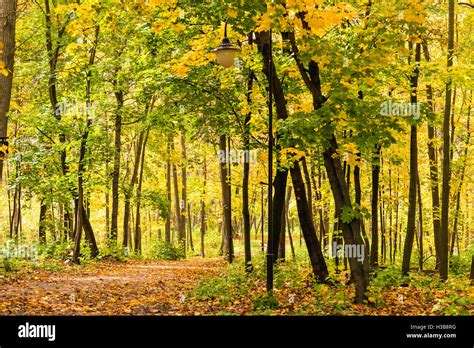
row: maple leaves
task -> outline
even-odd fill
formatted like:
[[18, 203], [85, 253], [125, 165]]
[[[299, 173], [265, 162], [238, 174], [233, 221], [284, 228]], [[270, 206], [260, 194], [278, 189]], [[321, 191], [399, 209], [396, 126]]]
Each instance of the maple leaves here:
[[185, 261], [176, 262], [170, 261], [128, 261], [124, 263], [105, 261], [72, 268], [61, 267], [61, 271], [24, 270], [20, 274], [6, 277], [0, 275], [0, 285], [2, 289], [0, 296], [0, 314], [5, 315], [25, 314], [29, 315], [142, 315], [178, 315], [191, 310], [187, 301], [187, 294], [200, 279], [218, 274], [222, 266], [222, 260], [193, 258]]
[[241, 315], [444, 315], [469, 315], [474, 313], [474, 293], [466, 278], [453, 277], [445, 284], [425, 274], [415, 274], [410, 285], [404, 285], [398, 271], [390, 268], [381, 271], [369, 289], [367, 303], [360, 305], [352, 304], [353, 288], [349, 286], [350, 272], [342, 267], [330, 279], [330, 284], [316, 284], [309, 269], [298, 262], [292, 261], [279, 265], [275, 274], [275, 284], [274, 297], [268, 297], [265, 286], [264, 259], [257, 256], [254, 273], [247, 275], [242, 263], [226, 266], [221, 258], [206, 259], [195, 257], [180, 261], [129, 260], [125, 262], [115, 262], [104, 260], [74, 267], [65, 266], [57, 261], [47, 261], [32, 268], [22, 268], [15, 274], [0, 277], [0, 315], [220, 315], [224, 314]]

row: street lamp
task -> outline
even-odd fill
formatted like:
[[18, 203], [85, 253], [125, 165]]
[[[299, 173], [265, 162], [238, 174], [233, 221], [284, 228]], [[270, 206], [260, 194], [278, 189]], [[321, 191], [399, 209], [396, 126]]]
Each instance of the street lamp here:
[[[268, 74], [269, 86], [268, 91], [269, 95], [268, 100], [268, 110], [269, 114], [268, 127], [268, 176], [269, 180], [268, 187], [268, 236], [266, 262], [267, 277], [266, 281], [267, 293], [272, 296], [273, 290], [273, 259], [274, 261], [273, 248], [273, 191], [272, 181], [273, 175], [273, 64], [272, 31], [270, 28], [269, 33], [269, 46], [270, 56], [268, 62]], [[219, 64], [225, 68], [228, 68], [233, 65], [240, 49], [233, 45], [227, 36], [227, 22], [226, 20], [224, 37], [219, 47], [214, 50]]]
[[227, 36], [227, 20], [225, 23], [225, 30], [224, 37], [221, 43], [217, 48], [212, 51], [216, 53], [217, 62], [226, 69], [234, 65], [234, 62], [237, 56], [240, 51], [240, 49], [233, 45], [230, 40]]

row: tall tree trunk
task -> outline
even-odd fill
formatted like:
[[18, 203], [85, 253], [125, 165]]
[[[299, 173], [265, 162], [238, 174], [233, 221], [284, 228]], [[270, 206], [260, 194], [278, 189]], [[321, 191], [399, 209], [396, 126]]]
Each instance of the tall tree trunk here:
[[301, 229], [302, 231], [309, 255], [310, 260], [314, 275], [320, 281], [325, 281], [328, 276], [328, 270], [322, 252], [320, 243], [317, 237], [314, 225], [311, 220], [305, 187], [301, 173], [299, 163], [295, 161], [292, 168], [290, 170], [294, 189]]
[[231, 192], [229, 179], [230, 167], [229, 158], [230, 154], [227, 145], [227, 138], [225, 135], [221, 135], [219, 144], [220, 156], [219, 167], [220, 165], [220, 176], [222, 193], [223, 215], [224, 219], [223, 238], [223, 250], [224, 254], [227, 258], [229, 263], [232, 263], [233, 259], [233, 250], [232, 227], [231, 197]]
[[[410, 128], [410, 170], [409, 193], [409, 201], [407, 223], [407, 231], [405, 240], [402, 264], [402, 275], [408, 275], [409, 271], [414, 238], [415, 237], [416, 221], [417, 182], [418, 172], [418, 156], [417, 133], [417, 126], [413, 124]], [[421, 51], [420, 44], [415, 44], [415, 67], [410, 79], [411, 95], [410, 100], [412, 104], [417, 103], [417, 94], [419, 71], [418, 64], [420, 60]]]
[[[355, 204], [359, 207], [361, 207], [362, 191], [361, 187], [360, 174], [360, 168], [361, 162], [360, 164], [361, 153], [358, 153], [357, 156], [359, 158], [358, 162], [354, 167], [353, 173], [354, 181], [355, 200]], [[360, 221], [362, 234], [366, 249], [370, 251], [370, 243], [365, 228], [364, 220], [362, 218]]]
[[[467, 130], [464, 152], [463, 156], [464, 158], [461, 169], [459, 184], [456, 193], [456, 205], [454, 218], [453, 229], [450, 251], [450, 256], [453, 256], [454, 250], [454, 246], [456, 238], [459, 242], [458, 229], [458, 223], [460, 211], [460, 205], [462, 190], [468, 158], [468, 150], [469, 150], [471, 134], [470, 129], [470, 123], [471, 105], [469, 104], [467, 115], [466, 132]], [[472, 91], [471, 93], [470, 102], [472, 101]]]
[[83, 134], [81, 141], [80, 154], [78, 170], [78, 188], [77, 207], [76, 212], [77, 216], [76, 218], [74, 246], [72, 261], [77, 264], [79, 263], [80, 250], [82, 233], [84, 221], [84, 198], [83, 177], [85, 164], [84, 161], [86, 150], [86, 144], [88, 136], [91, 121], [89, 118], [86, 123], [86, 128]]
[[181, 136], [181, 153], [182, 157], [181, 174], [181, 184], [182, 182], [181, 190], [180, 213], [180, 223], [178, 233], [178, 241], [182, 249], [184, 254], [186, 254], [186, 218], [189, 213], [187, 210], [187, 165], [186, 142], [186, 135], [183, 129]]
[[378, 264], [379, 252], [379, 246], [378, 219], [378, 207], [379, 189], [380, 167], [380, 162], [381, 146], [376, 144], [376, 149], [374, 155], [372, 166], [372, 190], [371, 213], [371, 223], [372, 221], [371, 230], [372, 236], [370, 258], [370, 266], [375, 268]]
[[398, 247], [398, 241], [399, 211], [399, 206], [400, 208], [399, 201], [400, 180], [399, 170], [397, 168], [397, 183], [396, 198], [395, 203], [396, 201], [395, 212], [395, 221], [394, 242], [393, 259], [395, 263]]
[[389, 255], [390, 263], [393, 264], [393, 207], [392, 186], [392, 171], [390, 166], [388, 170], [389, 174], [389, 201], [388, 205], [389, 213]]
[[303, 157], [301, 162], [302, 164], [303, 171], [306, 184], [307, 196], [309, 206], [310, 210], [310, 217], [313, 224], [314, 226], [313, 207], [313, 196], [312, 192], [311, 181], [309, 172], [307, 162], [305, 157]]
[[48, 206], [44, 203], [44, 198], [40, 201], [40, 205], [39, 224], [39, 232], [40, 240], [42, 239], [46, 240], [46, 222]]
[[201, 239], [201, 256], [205, 258], [205, 245], [206, 223], [206, 211], [205, 198], [206, 194], [207, 178], [207, 161], [206, 156], [204, 153], [203, 172], [203, 191], [201, 199], [201, 219], [200, 223], [201, 223], [200, 229]]
[[417, 179], [417, 187], [418, 199], [419, 221], [419, 270], [423, 272], [423, 218], [423, 213], [421, 195], [421, 185], [419, 177], [419, 173], [418, 172]]
[[291, 251], [293, 260], [297, 259], [296, 258], [295, 252], [291, 230], [289, 216], [289, 206], [291, 198], [291, 195], [292, 191], [291, 186], [287, 186], [287, 194], [286, 198], [287, 200], [285, 206], [285, 213], [284, 211], [285, 219], [285, 223], [287, 227]]
[[[115, 246], [118, 235], [118, 223], [119, 201], [119, 186], [120, 172], [121, 150], [122, 115], [124, 100], [123, 91], [120, 90], [115, 92], [115, 96], [117, 101], [117, 108], [115, 118], [115, 127], [114, 150], [113, 163], [112, 186], [112, 196], [111, 229], [110, 235], [111, 239], [110, 242]], [[117, 85], [117, 81], [113, 84]]]
[[[11, 238], [18, 242], [19, 230], [20, 223], [21, 219], [21, 187], [19, 183], [15, 188], [13, 202], [13, 213], [11, 218], [10, 237]], [[40, 230], [42, 232], [39, 236], [39, 244], [46, 244], [46, 235], [45, 230]]]
[[[440, 278], [443, 280], [447, 280], [448, 276], [448, 240], [449, 218], [450, 177], [450, 135], [449, 131], [450, 125], [451, 101], [452, 97], [452, 78], [449, 76], [446, 82], [445, 103], [443, 125], [443, 152], [442, 171], [443, 175], [442, 182], [442, 195], [441, 200], [442, 204], [441, 211], [440, 248]], [[447, 66], [448, 72], [453, 65], [454, 35], [454, 0], [448, 0], [448, 43]]]
[[[66, 31], [66, 25], [57, 30], [57, 36], [55, 42], [53, 40], [53, 28], [52, 13], [49, 0], [44, 0], [44, 11], [46, 26], [46, 46], [48, 57], [49, 69], [48, 88], [50, 104], [53, 111], [54, 116], [58, 122], [62, 120], [62, 106], [58, 103], [57, 80], [57, 68], [60, 51], [60, 42]], [[60, 131], [59, 137], [59, 141], [64, 148], [60, 152], [60, 159], [62, 175], [65, 176], [70, 171], [66, 162], [67, 156], [65, 142], [66, 144], [66, 135]], [[64, 206], [64, 228], [72, 237], [73, 233], [73, 218], [70, 212], [70, 204], [66, 203]], [[69, 189], [74, 196], [74, 188], [69, 187]], [[41, 206], [40, 210], [44, 208]]]
[[[175, 213], [175, 234], [177, 231], [178, 237], [178, 241], [179, 239], [179, 235], [181, 230], [180, 225], [181, 225], [180, 210], [180, 200], [179, 191], [178, 176], [177, 167], [175, 163], [172, 164], [173, 184], [174, 195]], [[174, 152], [175, 148], [174, 142], [174, 138], [170, 137], [169, 141], [171, 145], [171, 151]], [[173, 240], [174, 242], [174, 237]]]
[[[145, 131], [143, 130], [139, 132], [139, 137], [136, 143], [135, 148], [135, 156], [132, 174], [128, 185], [125, 189], [125, 198], [123, 222], [123, 247], [126, 248], [132, 247], [129, 244], [129, 240], [131, 236], [130, 218], [131, 214], [131, 201], [133, 196], [134, 188], [137, 183], [141, 160], [142, 148], [143, 150], [144, 135]], [[135, 251], [137, 247], [135, 243]]]
[[[171, 158], [171, 143], [172, 139], [168, 138], [167, 149], [167, 154], [166, 185], [167, 199], [171, 207], [172, 198], [171, 187], [171, 161], [170, 156]], [[170, 211], [166, 219], [165, 228], [165, 240], [167, 243], [171, 243], [171, 208]]]
[[[433, 223], [434, 241], [436, 257], [436, 269], [439, 269], [440, 255], [440, 230], [441, 226], [440, 221], [440, 204], [438, 158], [434, 144], [435, 136], [435, 128], [428, 122], [427, 128], [428, 130], [428, 153], [430, 165], [430, 178], [432, 201], [432, 215]], [[432, 112], [436, 111], [435, 110], [432, 84], [427, 84], [426, 88], [427, 90], [427, 102]], [[426, 40], [423, 40], [422, 45], [425, 59], [428, 63], [431, 61]]]
[[142, 249], [142, 245], [141, 216], [141, 198], [142, 188], [144, 173], [144, 166], [146, 147], [149, 138], [150, 128], [147, 128], [145, 132], [146, 133], [144, 137], [141, 153], [140, 166], [140, 172], [138, 181], [137, 192], [136, 217], [135, 221], [134, 244], [134, 249], [136, 253], [141, 253]]
[[[2, 62], [7, 72], [6, 77], [0, 70], [0, 146], [7, 143], [8, 114], [10, 105], [13, 77], [14, 64], [15, 42], [16, 15], [17, 5], [17, 0], [0, 0], [0, 62]], [[3, 182], [3, 170], [4, 160], [2, 155], [0, 155], [0, 182]]]

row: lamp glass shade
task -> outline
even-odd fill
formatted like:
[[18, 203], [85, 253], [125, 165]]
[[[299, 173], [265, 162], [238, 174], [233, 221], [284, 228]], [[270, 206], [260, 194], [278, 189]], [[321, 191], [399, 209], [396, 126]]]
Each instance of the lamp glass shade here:
[[217, 62], [222, 66], [225, 68], [228, 68], [234, 65], [234, 62], [238, 54], [238, 50], [236, 48], [230, 47], [228, 48], [223, 48], [216, 50], [216, 54]]

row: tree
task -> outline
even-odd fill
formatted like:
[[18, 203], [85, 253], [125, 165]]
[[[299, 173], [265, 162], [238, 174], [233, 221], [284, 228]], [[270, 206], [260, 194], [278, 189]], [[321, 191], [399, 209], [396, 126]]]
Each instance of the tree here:
[[[441, 215], [440, 242], [440, 278], [447, 281], [448, 275], [448, 241], [449, 219], [450, 179], [450, 120], [452, 96], [452, 78], [448, 76], [445, 89], [445, 100], [443, 124], [443, 143], [442, 180], [442, 189], [441, 202], [442, 200]], [[448, 72], [453, 65], [454, 45], [454, 19], [455, 13], [454, 4], [454, 0], [448, 0], [448, 37], [447, 66]]]
[[[14, 67], [15, 43], [16, 14], [17, 8], [17, 0], [1, 0], [0, 3], [0, 146], [4, 145], [8, 145], [6, 137], [8, 132], [8, 114], [10, 107]], [[0, 155], [0, 182], [2, 182], [4, 161], [3, 155]]]
[[[409, 196], [409, 204], [407, 222], [407, 230], [404, 248], [402, 268], [402, 272], [404, 275], [408, 275], [412, 250], [416, 227], [417, 182], [418, 174], [418, 153], [417, 130], [417, 124], [412, 124], [410, 128], [410, 173]], [[417, 103], [417, 93], [419, 73], [419, 69], [418, 65], [421, 57], [421, 50], [420, 45], [418, 42], [415, 46], [415, 65], [413, 73], [410, 79], [411, 94], [410, 101], [412, 105]]]

